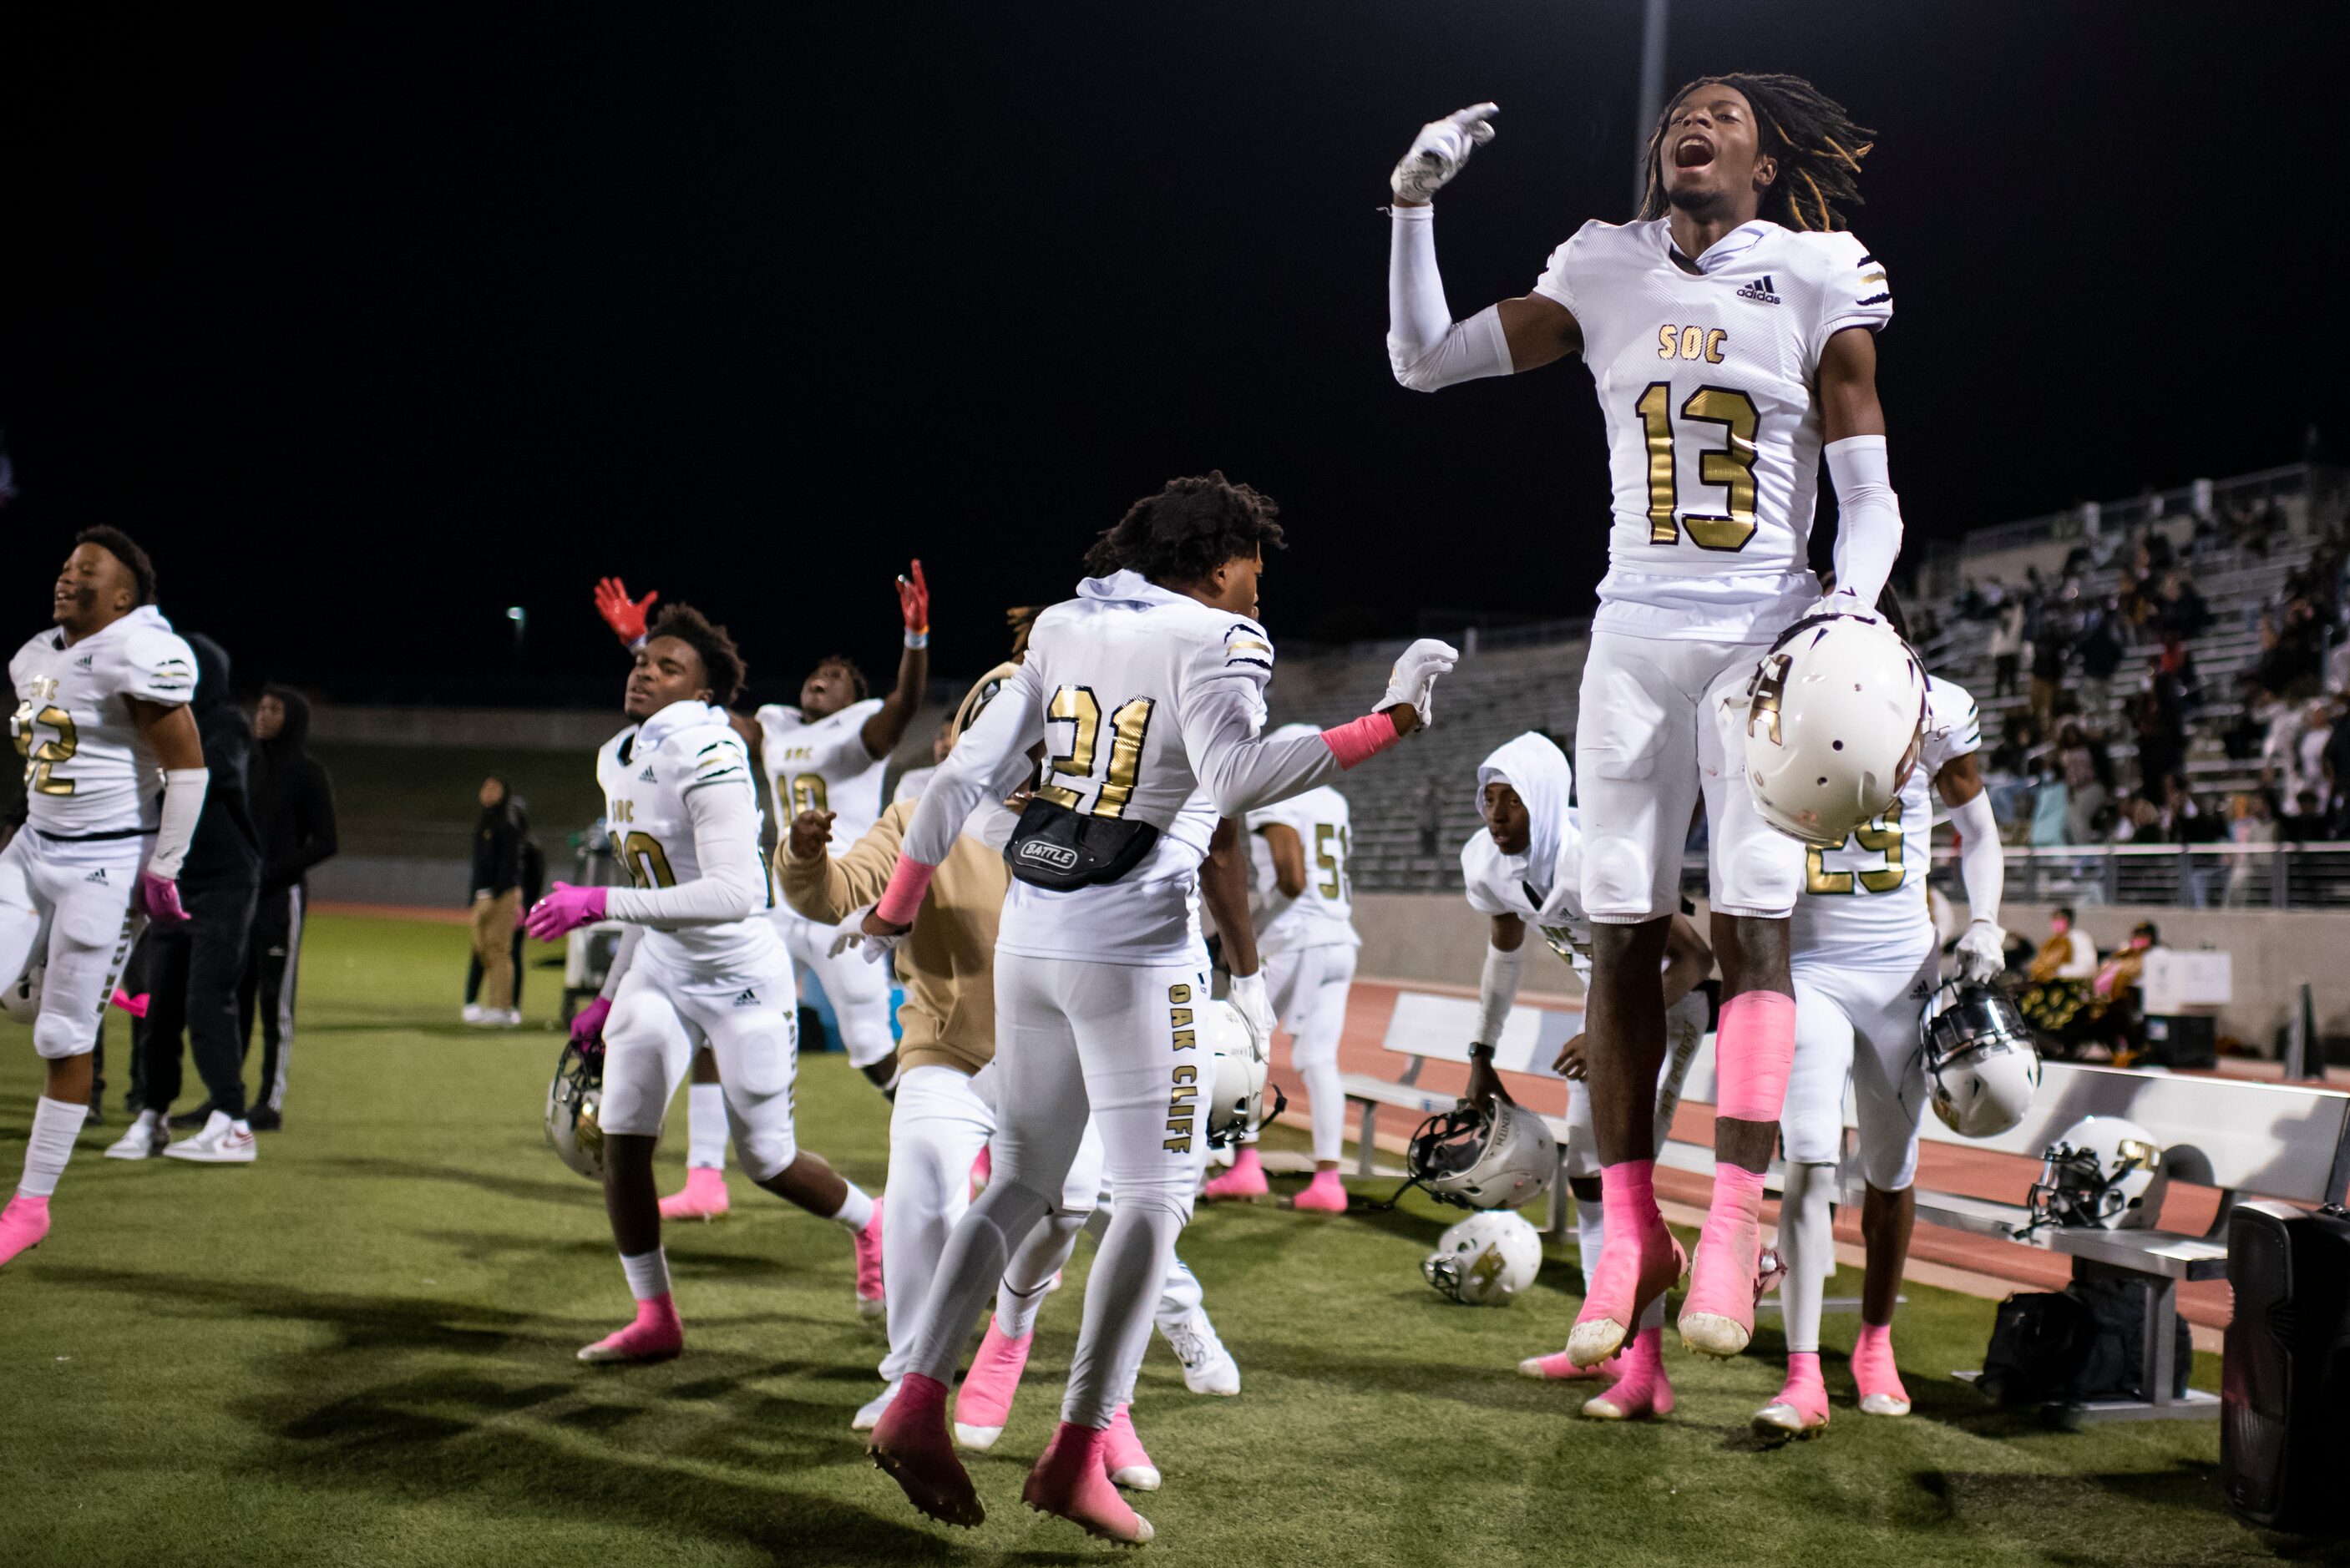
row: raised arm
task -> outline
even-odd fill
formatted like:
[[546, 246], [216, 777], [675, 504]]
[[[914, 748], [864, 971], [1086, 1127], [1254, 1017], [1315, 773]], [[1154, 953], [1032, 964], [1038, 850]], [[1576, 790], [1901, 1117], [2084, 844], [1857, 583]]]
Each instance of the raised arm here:
[[970, 815], [993, 791], [1000, 799], [1005, 791], [998, 787], [1015, 758], [1024, 764], [1026, 752], [1044, 738], [1044, 721], [1031, 665], [1018, 666], [936, 772], [913, 810], [889, 885], [863, 924], [868, 935], [885, 936], [910, 927], [938, 864], [944, 858]]
[[1223, 816], [1240, 816], [1326, 782], [1394, 744], [1426, 723], [1436, 678], [1453, 668], [1458, 651], [1437, 639], [1420, 639], [1409, 646], [1394, 668], [1386, 691], [1368, 714], [1349, 723], [1293, 739], [1259, 738], [1257, 731], [1262, 675], [1252, 675], [1244, 661], [1227, 660], [1195, 687], [1186, 705], [1183, 726], [1186, 750], [1194, 773]]
[[1392, 371], [1402, 386], [1429, 392], [1457, 382], [1531, 370], [1581, 349], [1580, 327], [1567, 306], [1543, 295], [1530, 295], [1503, 301], [1463, 321], [1454, 321], [1444, 291], [1434, 247], [1431, 195], [1461, 170], [1473, 148], [1493, 139], [1496, 106], [1486, 102], [1425, 126], [1392, 174], [1388, 349]]
[[920, 560], [911, 561], [910, 576], [901, 576], [896, 581], [904, 628], [903, 648], [896, 684], [880, 709], [866, 722], [860, 732], [868, 754], [877, 759], [888, 756], [901, 740], [920, 705], [927, 680], [927, 647], [930, 630], [928, 589]]

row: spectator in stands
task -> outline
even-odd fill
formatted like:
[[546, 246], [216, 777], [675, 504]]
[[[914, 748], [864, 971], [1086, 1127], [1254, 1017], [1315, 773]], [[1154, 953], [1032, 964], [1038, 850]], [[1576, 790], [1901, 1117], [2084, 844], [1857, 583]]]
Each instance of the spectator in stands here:
[[2023, 640], [2025, 608], [2020, 598], [2012, 598], [1999, 607], [1990, 640], [1990, 649], [1994, 664], [1993, 699], [2016, 695], [2018, 689], [2018, 676]]
[[2158, 666], [2150, 672], [2148, 681], [2133, 704], [2133, 725], [2135, 729], [2141, 792], [2149, 796], [2158, 794], [2163, 783], [2184, 763], [2187, 742], [2184, 716], [2178, 698], [2176, 683], [2160, 673]]
[[2070, 906], [2060, 906], [2051, 912], [2048, 937], [2033, 961], [2029, 977], [2034, 981], [2064, 980], [2085, 981], [2095, 975], [2098, 954], [2094, 940], [2079, 928], [2075, 910]]
[[2067, 794], [2065, 826], [2067, 844], [2080, 845], [2095, 843], [2103, 836], [2104, 813], [2111, 795], [2113, 779], [2110, 761], [2095, 732], [2075, 722], [2068, 722], [2059, 733], [2058, 756]]
[[2117, 616], [2108, 607], [2095, 607], [2085, 616], [2083, 631], [2074, 649], [2079, 659], [2082, 677], [2077, 688], [2081, 711], [2095, 723], [2104, 722], [2111, 704], [2111, 680], [2124, 660], [2125, 650], [2116, 628]]
[[2053, 847], [2065, 845], [2069, 808], [2069, 796], [2064, 776], [2054, 753], [2041, 759], [2037, 782], [2033, 794], [2028, 841], [2033, 847]]
[[2262, 869], [2272, 864], [2273, 857], [2266, 852], [2277, 843], [2277, 826], [2267, 793], [2260, 791], [2240, 793], [2230, 798], [2229, 839], [2240, 850], [2230, 860], [2225, 892], [2225, 904], [2231, 909], [2255, 904]]
[[2116, 1066], [2127, 1066], [2144, 1055], [2146, 1047], [2142, 992], [2143, 973], [2148, 954], [2159, 944], [2158, 928], [2150, 920], [2137, 923], [2126, 945], [2106, 959], [2091, 980], [2083, 1028], [2075, 1033], [2086, 1059], [2096, 1060], [2096, 1047], [2101, 1047]]
[[2033, 715], [2044, 731], [2050, 725], [2054, 713], [2057, 693], [2065, 673], [2069, 651], [2066, 639], [2055, 622], [2057, 618], [2051, 611], [2043, 610], [2042, 627], [2034, 637], [2031, 672], [2031, 708]]
[[2204, 811], [2193, 796], [2182, 774], [2174, 771], [2163, 780], [2160, 802], [2160, 837], [2165, 843], [2188, 844], [2212, 842], [2224, 829], [2215, 815]]
[[2158, 594], [2151, 624], [2158, 637], [2186, 640], [2202, 635], [2213, 619], [2208, 604], [2183, 568], [2174, 568], [2164, 576]]
[[2294, 800], [2304, 792], [2318, 791], [2322, 796], [2324, 791], [2324, 755], [2336, 723], [2336, 708], [2331, 701], [2321, 696], [2304, 706], [2293, 771], [2287, 792], [2280, 794], [2280, 799]]
[[263, 1043], [260, 1085], [248, 1118], [256, 1132], [280, 1128], [290, 1058], [301, 940], [307, 904], [307, 872], [337, 853], [338, 831], [332, 787], [326, 769], [307, 749], [311, 711], [305, 696], [288, 687], [267, 687], [255, 709], [254, 729], [256, 743], [250, 775], [253, 814], [262, 857], [259, 893], [248, 941], [245, 967], [238, 990], [240, 1056], [250, 1048], [255, 1012], [259, 1013]]
[[2319, 788], [2304, 787], [2298, 792], [2293, 809], [2281, 819], [2278, 826], [2280, 841], [2288, 844], [2310, 844], [2325, 842], [2328, 836], [2328, 817]]
[[2143, 793], [2134, 793], [2125, 799], [2117, 814], [2114, 830], [2114, 841], [2118, 844], [2130, 843], [2156, 843], [2160, 841], [2160, 811], [2155, 802]]
[[2262, 632], [2262, 653], [2257, 670], [2262, 690], [2282, 698], [2296, 699], [2310, 694], [2316, 686], [2321, 669], [2323, 628], [2315, 604], [2306, 594], [2293, 597], [2287, 604], [2281, 623], [2263, 614]]
[[504, 779], [494, 775], [484, 780], [479, 793], [481, 814], [474, 835], [472, 915], [473, 957], [482, 964], [484, 978], [481, 1002], [468, 1002], [462, 1012], [465, 1023], [486, 1027], [514, 1027], [520, 1023], [512, 947], [520, 913], [523, 828]]

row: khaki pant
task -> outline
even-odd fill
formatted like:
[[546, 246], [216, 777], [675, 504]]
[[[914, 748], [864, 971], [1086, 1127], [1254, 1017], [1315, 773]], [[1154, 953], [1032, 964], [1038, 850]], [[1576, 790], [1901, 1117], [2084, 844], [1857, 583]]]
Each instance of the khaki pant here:
[[498, 896], [477, 898], [472, 908], [472, 930], [474, 953], [483, 966], [484, 977], [479, 1000], [484, 1009], [502, 1011], [514, 1007], [515, 990], [511, 942], [520, 916], [520, 890], [516, 888]]

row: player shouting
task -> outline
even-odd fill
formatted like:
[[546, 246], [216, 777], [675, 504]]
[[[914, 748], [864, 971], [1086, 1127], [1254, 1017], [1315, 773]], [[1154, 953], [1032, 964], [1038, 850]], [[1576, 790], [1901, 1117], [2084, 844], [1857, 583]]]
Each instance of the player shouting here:
[[1578, 352], [1591, 372], [1607, 428], [1613, 501], [1609, 561], [1581, 687], [1576, 756], [1585, 836], [1584, 890], [1595, 931], [1590, 1073], [1607, 1245], [1568, 1347], [1583, 1366], [1608, 1356], [1683, 1266], [1653, 1199], [1654, 1093], [1666, 1035], [1657, 977], [1678, 900], [1682, 843], [1700, 794], [1707, 814], [1713, 945], [1722, 971], [1715, 1189], [1679, 1324], [1685, 1344], [1707, 1355], [1736, 1355], [1751, 1338], [1762, 1187], [1794, 1044], [1787, 921], [1803, 877], [1804, 846], [1767, 826], [1748, 792], [1739, 725], [1716, 723], [1773, 639], [1820, 597], [1805, 555], [1823, 450], [1842, 504], [1833, 608], [1864, 609], [1885, 584], [1901, 540], [1875, 383], [1875, 333], [1891, 316], [1885, 270], [1840, 223], [1868, 135], [1808, 83], [1789, 76], [1741, 74], [1695, 80], [1674, 96], [1648, 139], [1647, 192], [1638, 222], [1588, 223], [1555, 252], [1531, 293], [1454, 322], [1437, 270], [1430, 198], [1494, 132], [1488, 103], [1426, 126], [1392, 174], [1389, 356], [1398, 380], [1419, 390], [1531, 369]]

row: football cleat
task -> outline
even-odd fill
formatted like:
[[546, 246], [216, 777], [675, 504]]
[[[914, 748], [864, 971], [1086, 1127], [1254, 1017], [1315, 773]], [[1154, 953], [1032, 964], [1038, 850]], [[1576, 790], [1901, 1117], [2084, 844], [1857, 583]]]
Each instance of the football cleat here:
[[1518, 1365], [1519, 1375], [1531, 1378], [1549, 1380], [1620, 1379], [1623, 1375], [1620, 1356], [1612, 1356], [1591, 1366], [1582, 1366], [1575, 1364], [1568, 1351], [1564, 1349], [1548, 1355], [1523, 1359]]
[[1317, 1170], [1308, 1186], [1298, 1193], [1293, 1200], [1294, 1209], [1315, 1212], [1345, 1213], [1347, 1208], [1347, 1193], [1336, 1170]]
[[1253, 1200], [1268, 1195], [1269, 1186], [1255, 1148], [1252, 1146], [1243, 1146], [1231, 1168], [1205, 1184], [1201, 1195], [1211, 1201]]
[[41, 1243], [51, 1229], [48, 1199], [16, 1195], [0, 1211], [0, 1266]]
[[964, 1377], [955, 1399], [953, 1428], [955, 1440], [963, 1447], [984, 1451], [994, 1445], [1006, 1423], [1033, 1341], [1033, 1332], [1014, 1339], [1004, 1336], [992, 1318], [970, 1368]]
[[1633, 1246], [1603, 1245], [1602, 1257], [1569, 1338], [1566, 1353], [1578, 1366], [1593, 1366], [1617, 1353], [1651, 1303], [1672, 1288], [1687, 1267], [1684, 1251], [1659, 1215], [1652, 1215]]
[[1766, 1436], [1789, 1435], [1807, 1438], [1829, 1425], [1829, 1404], [1815, 1353], [1791, 1353], [1785, 1382], [1777, 1397], [1752, 1417], [1753, 1428]]
[[899, 1392], [902, 1379], [890, 1381], [879, 1395], [859, 1407], [852, 1418], [851, 1427], [852, 1431], [868, 1431], [874, 1428]]
[[1671, 1414], [1675, 1405], [1674, 1394], [1664, 1369], [1661, 1354], [1662, 1329], [1653, 1328], [1636, 1334], [1628, 1350], [1615, 1362], [1621, 1373], [1616, 1384], [1584, 1403], [1584, 1414], [1590, 1418], [1620, 1421], [1644, 1419]]
[[651, 1363], [672, 1359], [681, 1353], [683, 1331], [671, 1295], [667, 1294], [637, 1303], [637, 1315], [629, 1324], [577, 1352], [578, 1361], [594, 1364]]
[[1897, 1368], [1890, 1343], [1889, 1328], [1864, 1324], [1850, 1362], [1859, 1393], [1859, 1407], [1864, 1414], [1885, 1417], [1908, 1416], [1912, 1405]]
[[661, 1199], [659, 1206], [662, 1220], [699, 1220], [706, 1222], [726, 1218], [730, 1209], [730, 1197], [722, 1168], [694, 1166], [688, 1168], [686, 1184], [680, 1191]]
[[946, 1429], [946, 1388], [937, 1379], [913, 1373], [901, 1381], [898, 1394], [873, 1430], [867, 1450], [875, 1464], [900, 1486], [910, 1501], [926, 1516], [962, 1527], [976, 1527], [986, 1516], [966, 1471], [955, 1455]]
[[1064, 1421], [1030, 1473], [1023, 1488], [1023, 1500], [1031, 1509], [1071, 1521], [1098, 1538], [1133, 1545], [1153, 1540], [1153, 1528], [1125, 1501], [1108, 1478], [1106, 1459], [1107, 1430], [1081, 1427]]
[[1161, 1324], [1159, 1331], [1178, 1357], [1188, 1390], [1198, 1395], [1237, 1396], [1241, 1390], [1241, 1372], [1204, 1311], [1195, 1308], [1184, 1321], [1170, 1327]]
[[1159, 1490], [1163, 1479], [1137, 1435], [1130, 1416], [1130, 1404], [1120, 1404], [1104, 1435], [1103, 1454], [1106, 1473], [1115, 1485], [1130, 1490], [1150, 1491]]

